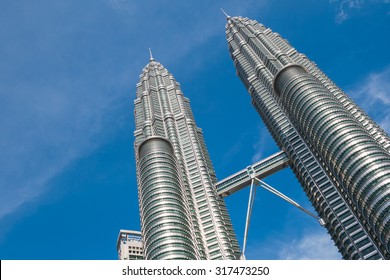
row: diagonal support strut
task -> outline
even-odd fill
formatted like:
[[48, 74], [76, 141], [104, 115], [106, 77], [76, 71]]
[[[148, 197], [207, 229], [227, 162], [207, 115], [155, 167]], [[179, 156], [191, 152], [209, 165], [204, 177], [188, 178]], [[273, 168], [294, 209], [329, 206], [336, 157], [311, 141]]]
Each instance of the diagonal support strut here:
[[323, 219], [306, 209], [290, 198], [268, 184], [261, 180], [257, 178], [252, 173], [251, 178], [251, 184], [248, 203], [246, 219], [244, 235], [242, 254], [242, 258], [245, 259], [245, 255], [247, 239], [249, 229], [250, 221], [256, 193], [256, 189], [255, 182], [257, 182], [259, 186], [270, 192], [274, 194], [296, 207], [308, 215], [312, 217], [317, 220], [322, 227], [324, 227], [326, 223]]

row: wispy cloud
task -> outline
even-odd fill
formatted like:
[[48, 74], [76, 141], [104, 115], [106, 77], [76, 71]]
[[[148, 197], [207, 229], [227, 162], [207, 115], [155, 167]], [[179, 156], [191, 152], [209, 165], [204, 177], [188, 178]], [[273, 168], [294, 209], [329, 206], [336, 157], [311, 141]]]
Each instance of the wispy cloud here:
[[366, 104], [369, 109], [377, 103], [381, 103], [385, 105], [390, 104], [390, 65], [382, 71], [369, 74], [367, 78], [363, 82], [356, 86], [357, 88], [351, 93], [360, 99], [364, 99], [364, 104]]
[[259, 130], [259, 137], [257, 141], [253, 144], [254, 154], [252, 157], [252, 163], [258, 162], [259, 161], [265, 157], [264, 152], [267, 148], [267, 151], [271, 143], [273, 143], [272, 137], [271, 137], [269, 132], [264, 125]]
[[361, 8], [364, 1], [362, 0], [331, 0], [330, 3], [335, 3], [337, 6], [337, 13], [335, 19], [337, 23], [341, 23], [345, 21], [349, 16], [350, 10], [353, 9], [357, 9]]
[[[17, 211], [26, 203], [36, 200], [50, 189], [49, 183], [75, 161], [95, 150], [106, 141], [113, 129], [120, 127], [131, 113], [128, 107], [131, 103], [131, 84], [135, 90], [138, 74], [147, 61], [147, 47], [156, 48], [155, 53], [159, 60], [173, 63], [218, 33], [223, 33], [223, 17], [219, 9], [222, 2], [199, 1], [199, 10], [194, 10], [184, 1], [171, 1], [166, 3], [173, 9], [166, 9], [161, 14], [161, 5], [151, 1], [130, 1], [122, 0], [63, 2], [59, 3], [38, 0], [16, 4], [11, 1], [2, 6], [0, 13], [0, 32], [2, 41], [8, 43], [0, 45], [0, 51], [2, 62], [0, 66], [0, 131], [0, 219]], [[243, 14], [254, 6], [258, 6], [266, 1], [248, 1], [240, 4], [229, 3], [232, 13]], [[143, 49], [145, 56], [139, 56]]]
[[326, 260], [330, 260], [341, 259], [341, 255], [338, 253], [334, 244], [327, 233], [323, 231], [319, 232], [314, 232], [304, 235], [298, 239], [292, 239], [291, 241], [281, 244], [279, 254], [279, 259], [296, 260], [313, 260], [317, 259]]
[[[0, 142], [0, 219], [16, 211], [23, 205], [36, 199], [49, 190], [49, 182], [73, 162], [91, 152], [105, 141], [112, 131], [113, 126], [122, 120], [117, 111], [120, 102], [128, 92], [118, 90], [126, 84], [130, 71], [113, 70], [111, 58], [102, 53], [101, 48], [107, 48], [99, 38], [106, 30], [101, 33], [95, 30], [86, 32], [100, 16], [95, 11], [83, 16], [68, 17], [66, 12], [76, 10], [65, 4], [55, 4], [47, 5], [45, 10], [36, 9], [35, 13], [31, 13], [33, 3], [16, 7], [11, 3], [4, 6], [0, 16], [0, 32], [8, 43], [0, 46], [2, 61], [0, 68], [0, 125], [1, 129]], [[98, 43], [100, 48], [95, 48]]]
[[381, 128], [385, 130], [389, 135], [390, 133], [390, 112], [388, 112], [388, 114], [381, 120], [379, 124]]
[[90, 83], [93, 94], [86, 89], [80, 89], [81, 85], [71, 83], [66, 86], [60, 82], [51, 84], [50, 88], [36, 86], [30, 83], [23, 85], [12, 85], [8, 88], [2, 87], [0, 90], [12, 92], [11, 96], [1, 95], [1, 107], [4, 117], [0, 121], [3, 133], [0, 139], [0, 146], [2, 151], [0, 161], [0, 189], [3, 194], [0, 198], [0, 219], [6, 215], [16, 210], [24, 203], [37, 197], [47, 190], [47, 183], [73, 161], [89, 153], [99, 145], [107, 135], [102, 132], [108, 120], [112, 115], [109, 108], [116, 105], [112, 97], [97, 89]]
[[390, 13], [388, 4], [390, 4], [390, 0], [330, 0], [329, 2], [332, 4], [336, 5], [336, 12], [335, 21], [340, 24], [347, 20], [355, 10], [361, 9], [363, 8], [368, 9], [370, 4], [371, 5], [377, 5], [379, 4], [386, 5], [387, 13], [388, 14]]
[[390, 107], [389, 109], [390, 101], [390, 65], [389, 65], [381, 71], [372, 73], [367, 76], [363, 81], [352, 87], [352, 89], [350, 92], [351, 96], [356, 100], [358, 104], [361, 104], [363, 108], [369, 115], [373, 117], [380, 126], [388, 133], [390, 133]]
[[109, 5], [113, 8], [118, 10], [119, 11], [130, 13], [134, 13], [136, 10], [136, 4], [134, 1], [124, 0], [107, 0]]
[[300, 234], [288, 232], [275, 234], [271, 237], [266, 239], [265, 241], [248, 247], [247, 256], [251, 259], [269, 259], [292, 260], [336, 260], [341, 259], [341, 255], [338, 251], [330, 237], [323, 229], [319, 230], [317, 229], [309, 232]]
[[[161, 13], [161, 5], [157, 5], [154, 1], [148, 1], [136, 2], [129, 0], [109, 0], [111, 6], [129, 15], [123, 19], [130, 22], [133, 20], [133, 12], [142, 13], [145, 19], [140, 25], [140, 22], [134, 22], [142, 32], [143, 44], [145, 44], [145, 52], [149, 46], [154, 50], [155, 58], [161, 62], [168, 61], [173, 62], [180, 59], [213, 37], [219, 34], [224, 34], [224, 16], [220, 9], [222, 6], [233, 15], [245, 15], [250, 10], [263, 7], [269, 0], [252, 0], [236, 2], [234, 1], [207, 1], [203, 0], [197, 2], [197, 9], [194, 9], [192, 2], [176, 0], [164, 3], [165, 7], [164, 13]], [[171, 32], [165, 31], [171, 30]]]

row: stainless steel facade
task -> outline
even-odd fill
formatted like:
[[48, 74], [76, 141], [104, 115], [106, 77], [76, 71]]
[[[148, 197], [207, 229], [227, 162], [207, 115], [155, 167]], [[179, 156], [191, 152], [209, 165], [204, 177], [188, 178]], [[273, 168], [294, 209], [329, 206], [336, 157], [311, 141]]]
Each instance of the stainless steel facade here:
[[240, 17], [228, 17], [226, 28], [228, 46], [239, 76], [252, 98], [252, 102], [274, 139], [290, 160], [291, 167], [320, 217], [326, 221], [326, 227], [344, 259], [390, 259], [390, 139], [384, 131], [376, 124], [312, 62], [304, 55], [296, 51], [288, 42], [272, 31], [256, 21]]
[[224, 202], [215, 189], [216, 177], [204, 140], [202, 130], [196, 126], [188, 98], [184, 97], [179, 84], [169, 72], [158, 62], [151, 57], [150, 61], [144, 69], [140, 77], [140, 81], [137, 85], [137, 97], [135, 101], [135, 143], [141, 224], [144, 246], [144, 254], [146, 259], [239, 259], [240, 251]]
[[188, 207], [185, 206], [184, 194], [180, 178], [177, 164], [171, 144], [165, 138], [157, 137], [150, 137], [141, 143], [138, 149], [139, 185], [140, 212], [142, 216], [146, 259], [196, 259], [195, 247], [190, 224]]

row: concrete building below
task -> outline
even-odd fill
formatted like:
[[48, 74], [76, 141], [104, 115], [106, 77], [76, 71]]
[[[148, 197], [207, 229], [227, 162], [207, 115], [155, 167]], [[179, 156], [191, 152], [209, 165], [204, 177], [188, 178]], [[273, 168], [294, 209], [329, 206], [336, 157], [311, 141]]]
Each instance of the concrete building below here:
[[144, 259], [143, 250], [142, 236], [140, 231], [124, 230], [121, 229], [119, 233], [117, 241], [117, 245], [118, 259], [121, 260], [139, 260]]

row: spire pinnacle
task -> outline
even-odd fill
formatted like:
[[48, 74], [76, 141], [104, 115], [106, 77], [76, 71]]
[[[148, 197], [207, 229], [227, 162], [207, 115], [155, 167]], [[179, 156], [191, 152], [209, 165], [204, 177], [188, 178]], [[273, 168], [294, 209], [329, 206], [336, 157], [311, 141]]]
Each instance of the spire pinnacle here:
[[149, 48], [150, 60], [150, 61], [154, 61], [154, 57], [153, 59], [151, 48]]
[[230, 20], [230, 17], [221, 7], [221, 10], [228, 20], [229, 18]]

